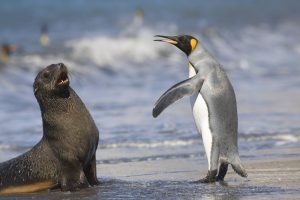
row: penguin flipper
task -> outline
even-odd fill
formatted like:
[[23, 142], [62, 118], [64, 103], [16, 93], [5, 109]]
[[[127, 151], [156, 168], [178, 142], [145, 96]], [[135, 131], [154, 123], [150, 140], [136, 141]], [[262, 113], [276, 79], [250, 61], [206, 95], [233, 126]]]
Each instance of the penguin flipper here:
[[192, 77], [176, 84], [166, 91], [156, 102], [152, 112], [153, 117], [157, 117], [164, 109], [179, 99], [180, 99], [185, 96], [190, 96], [197, 92], [199, 92], [203, 84], [204, 80], [196, 75]]

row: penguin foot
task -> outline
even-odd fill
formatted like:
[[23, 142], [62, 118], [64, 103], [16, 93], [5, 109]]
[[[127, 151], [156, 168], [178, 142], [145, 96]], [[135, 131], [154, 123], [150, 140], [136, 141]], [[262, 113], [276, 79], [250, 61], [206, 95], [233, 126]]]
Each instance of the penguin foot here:
[[216, 182], [223, 182], [224, 180], [224, 178], [222, 177], [217, 176], [216, 179], [215, 177]]
[[212, 183], [216, 182], [216, 180], [217, 170], [209, 170], [206, 176], [206, 177], [203, 178], [199, 180], [194, 182], [195, 183]]
[[222, 163], [219, 168], [219, 172], [216, 178], [216, 181], [224, 181], [224, 178], [227, 172], [228, 168], [228, 164], [226, 164]]

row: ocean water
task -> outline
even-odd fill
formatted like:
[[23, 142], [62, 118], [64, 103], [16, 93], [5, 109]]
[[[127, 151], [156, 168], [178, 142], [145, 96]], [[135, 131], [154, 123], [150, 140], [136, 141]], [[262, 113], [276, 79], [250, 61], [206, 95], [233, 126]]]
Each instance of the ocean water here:
[[[181, 51], [171, 45], [154, 42], [154, 35], [159, 34], [171, 35], [190, 34], [201, 40], [224, 67], [233, 85], [237, 98], [239, 121], [239, 151], [247, 151], [300, 146], [300, 28], [300, 2], [295, 0], [279, 1], [239, 0], [217, 1], [137, 1], [95, 1], [72, 0], [62, 1], [54, 0], [33, 1], [2, 0], [0, 4], [0, 43], [9, 43], [17, 45], [17, 51], [11, 55], [9, 62], [0, 66], [0, 162], [18, 155], [37, 144], [42, 135], [42, 125], [39, 108], [33, 94], [32, 84], [37, 72], [49, 64], [62, 62], [66, 64], [70, 72], [71, 85], [89, 109], [100, 131], [100, 142], [97, 159], [99, 165], [111, 164], [120, 165], [124, 163], [174, 159], [206, 159], [201, 137], [195, 129], [188, 98], [184, 98], [165, 110], [158, 118], [154, 119], [151, 114], [154, 103], [164, 91], [176, 83], [187, 78], [187, 59]], [[50, 41], [49, 46], [43, 47], [39, 44], [40, 26], [47, 23]], [[172, 182], [166, 190], [172, 192], [174, 188], [186, 188], [185, 183], [180, 186]], [[159, 188], [161, 183], [152, 181], [149, 188]], [[241, 160], [251, 159], [254, 155], [248, 156], [241, 154]]]

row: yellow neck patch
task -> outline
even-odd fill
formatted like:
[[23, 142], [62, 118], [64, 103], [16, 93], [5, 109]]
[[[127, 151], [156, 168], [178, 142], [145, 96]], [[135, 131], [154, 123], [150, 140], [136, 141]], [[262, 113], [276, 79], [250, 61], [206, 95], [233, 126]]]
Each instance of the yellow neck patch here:
[[190, 46], [191, 44], [192, 51], [196, 48], [197, 44], [197, 40], [195, 39], [191, 39], [190, 42]]

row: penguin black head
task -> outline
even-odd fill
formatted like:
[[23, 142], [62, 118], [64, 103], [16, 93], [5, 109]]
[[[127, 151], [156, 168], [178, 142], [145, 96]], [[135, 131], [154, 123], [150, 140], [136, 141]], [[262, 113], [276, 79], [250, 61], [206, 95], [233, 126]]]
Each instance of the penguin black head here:
[[169, 43], [174, 45], [180, 49], [181, 49], [188, 57], [191, 53], [196, 47], [198, 43], [198, 40], [195, 38], [189, 35], [170, 36], [169, 36], [157, 35], [154, 37], [158, 37], [167, 38], [165, 39], [158, 39], [154, 41], [160, 41]]

